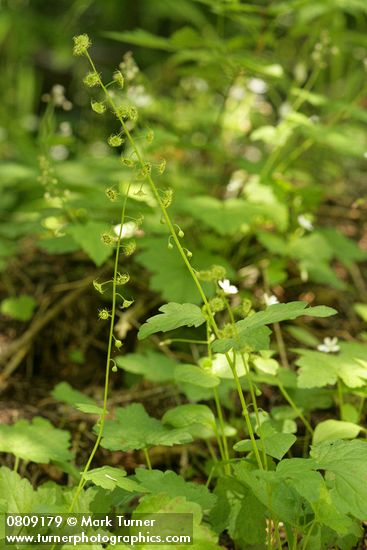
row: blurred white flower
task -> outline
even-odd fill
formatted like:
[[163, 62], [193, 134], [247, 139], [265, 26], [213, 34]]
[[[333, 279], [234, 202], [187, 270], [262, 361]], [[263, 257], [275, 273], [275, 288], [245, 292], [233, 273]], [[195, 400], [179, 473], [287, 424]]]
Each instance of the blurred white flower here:
[[300, 226], [306, 230], [308, 231], [312, 231], [314, 228], [313, 224], [312, 223], [309, 219], [309, 218], [302, 214], [298, 216], [297, 220]]
[[72, 129], [71, 124], [67, 121], [62, 121], [59, 126], [60, 134], [63, 136], [71, 136], [72, 134]]
[[69, 156], [69, 152], [68, 148], [63, 145], [59, 144], [61, 145], [56, 145], [51, 147], [50, 150], [50, 154], [52, 158], [56, 161], [62, 161], [64, 160]]
[[323, 344], [318, 345], [317, 348], [320, 351], [326, 353], [335, 353], [339, 351], [340, 351], [340, 347], [338, 344], [338, 338], [334, 337], [333, 338], [327, 337], [323, 339]]
[[229, 295], [232, 294], [237, 294], [238, 292], [238, 288], [230, 283], [229, 279], [226, 279], [218, 281], [218, 284], [224, 292], [224, 293]]
[[[137, 228], [135, 222], [131, 221], [123, 224], [121, 234], [121, 238], [130, 238], [136, 234]], [[114, 231], [116, 235], [120, 235], [120, 230], [121, 224], [116, 224], [118, 225], [114, 226]]]
[[268, 86], [266, 82], [264, 80], [256, 78], [252, 78], [247, 82], [247, 86], [250, 91], [256, 94], [264, 94], [268, 90]]
[[279, 302], [279, 301], [275, 295], [269, 295], [266, 293], [264, 293], [263, 297], [265, 305], [268, 306], [269, 306], [280, 303]]

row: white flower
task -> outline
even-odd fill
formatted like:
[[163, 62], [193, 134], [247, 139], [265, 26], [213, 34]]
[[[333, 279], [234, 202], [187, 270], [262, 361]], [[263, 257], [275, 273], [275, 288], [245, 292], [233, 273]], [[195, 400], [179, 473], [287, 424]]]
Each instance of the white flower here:
[[267, 84], [264, 80], [256, 78], [253, 78], [248, 81], [247, 86], [250, 91], [256, 94], [265, 94], [268, 89], [268, 85]]
[[229, 279], [223, 279], [225, 280], [218, 281], [218, 285], [221, 287], [225, 294], [237, 294], [238, 292], [238, 288], [235, 286], [230, 284], [230, 283]]
[[275, 295], [269, 295], [266, 293], [264, 293], [263, 297], [265, 305], [268, 306], [269, 306], [280, 303], [279, 302], [279, 301]]
[[340, 351], [340, 347], [338, 344], [338, 338], [334, 337], [334, 338], [327, 337], [323, 339], [323, 344], [318, 345], [317, 348], [320, 351], [326, 353], [336, 353], [336, 352]]
[[[136, 222], [131, 221], [123, 224], [121, 234], [121, 238], [130, 238], [135, 235], [137, 231], [137, 227], [135, 223]], [[114, 226], [114, 231], [117, 236], [120, 234], [120, 230], [121, 226], [120, 224], [116, 224], [118, 225]]]
[[68, 148], [63, 145], [59, 144], [61, 145], [55, 145], [50, 148], [50, 154], [52, 158], [56, 161], [62, 161], [66, 159], [69, 155], [69, 151]]
[[305, 215], [302, 214], [298, 216], [297, 220], [300, 226], [306, 230], [308, 231], [312, 231], [314, 228], [313, 224], [312, 223]]

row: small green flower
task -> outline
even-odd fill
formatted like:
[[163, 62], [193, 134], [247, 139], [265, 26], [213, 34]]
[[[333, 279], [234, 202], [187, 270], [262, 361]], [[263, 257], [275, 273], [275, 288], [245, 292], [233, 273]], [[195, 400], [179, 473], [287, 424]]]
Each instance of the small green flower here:
[[120, 106], [116, 109], [115, 113], [117, 118], [121, 118], [124, 119], [129, 117], [129, 113], [128, 109], [124, 106]]
[[116, 190], [112, 188], [107, 188], [105, 191], [105, 193], [107, 197], [111, 202], [115, 202], [117, 200], [118, 196], [118, 194]]
[[118, 350], [119, 349], [121, 348], [123, 344], [121, 340], [117, 339], [115, 339], [115, 346]]
[[96, 280], [93, 281], [93, 285], [95, 289], [95, 290], [101, 294], [103, 294], [103, 291], [102, 284], [98, 283], [98, 281]]
[[108, 246], [113, 245], [115, 241], [115, 237], [109, 233], [103, 233], [101, 236], [101, 238], [102, 242]]
[[135, 252], [136, 248], [136, 242], [133, 240], [127, 243], [122, 247], [124, 255], [126, 256], [130, 256]]
[[173, 190], [171, 189], [167, 189], [164, 193], [162, 197], [162, 205], [165, 207], [163, 208], [167, 208], [171, 205], [173, 196]]
[[166, 161], [167, 160], [163, 159], [158, 166], [157, 170], [159, 175], [161, 175], [165, 172], [166, 166]]
[[76, 36], [73, 38], [74, 44], [73, 50], [73, 54], [77, 56], [85, 55], [87, 51], [91, 45], [91, 41], [88, 35], [86, 34], [83, 34]]
[[105, 308], [101, 309], [100, 309], [98, 313], [98, 316], [100, 320], [108, 320], [110, 316], [109, 311]]
[[151, 163], [149, 162], [145, 162], [143, 167], [140, 172], [140, 173], [142, 177], [145, 177], [151, 174]]
[[83, 81], [86, 86], [91, 87], [97, 86], [100, 85], [100, 76], [95, 71], [91, 71], [84, 77]]
[[117, 70], [116, 70], [113, 75], [113, 79], [122, 89], [124, 86], [124, 77], [121, 71]]
[[128, 116], [131, 121], [136, 121], [138, 118], [138, 113], [137, 109], [133, 106], [130, 106], [128, 109]]
[[124, 299], [122, 304], [121, 307], [121, 308], [125, 309], [129, 307], [133, 304], [133, 300], [128, 300]]
[[127, 273], [122, 274], [118, 273], [116, 277], [116, 284], [119, 285], [125, 285], [130, 279], [130, 275]]
[[149, 130], [146, 135], [146, 139], [148, 143], [149, 143], [153, 142], [154, 138], [154, 132], [151, 130]]
[[106, 107], [104, 103], [103, 102], [91, 101], [91, 104], [92, 110], [98, 114], [102, 114], [106, 111]]
[[120, 135], [116, 134], [111, 134], [108, 139], [108, 144], [112, 147], [117, 147], [121, 145], [124, 141], [124, 140]]
[[131, 168], [135, 167], [136, 163], [136, 161], [130, 158], [126, 157], [122, 157], [121, 160], [122, 164], [127, 167], [130, 168]]

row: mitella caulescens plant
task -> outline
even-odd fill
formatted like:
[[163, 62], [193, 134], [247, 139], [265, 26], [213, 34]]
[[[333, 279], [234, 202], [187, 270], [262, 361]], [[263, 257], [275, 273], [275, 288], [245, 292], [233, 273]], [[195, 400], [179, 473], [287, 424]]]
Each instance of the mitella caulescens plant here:
[[[22, 454], [21, 458], [56, 462], [78, 480], [72, 489], [49, 484], [34, 491], [30, 484], [5, 468], [0, 471], [0, 496], [9, 486], [28, 495], [22, 511], [12, 499], [4, 511], [30, 512], [48, 501], [59, 512], [129, 510], [132, 502], [136, 512], [184, 512], [193, 514], [193, 549], [220, 548], [226, 532], [238, 548], [283, 548], [309, 550], [328, 548], [351, 549], [362, 536], [362, 522], [367, 518], [367, 442], [356, 438], [361, 428], [341, 415], [341, 421], [325, 421], [314, 429], [306, 405], [299, 403], [302, 390], [308, 390], [307, 400], [320, 399], [316, 389], [339, 384], [336, 399], [344, 416], [343, 391], [362, 385], [366, 368], [357, 350], [331, 340], [320, 345], [318, 350], [298, 350], [299, 376], [290, 368], [280, 323], [304, 316], [327, 317], [337, 312], [326, 306], [309, 307], [303, 300], [280, 304], [267, 288], [264, 294], [265, 310], [254, 311], [250, 300], [242, 300], [239, 289], [226, 275], [226, 270], [219, 265], [195, 269], [195, 252], [182, 245], [185, 233], [172, 219], [169, 209], [174, 199], [172, 188], [160, 189], [155, 181], [165, 172], [166, 161], [147, 158], [144, 144], [152, 141], [153, 133], [143, 127], [146, 142], [135, 137], [140, 128], [139, 114], [131, 96], [125, 93], [127, 79], [122, 70], [115, 71], [111, 82], [105, 84], [90, 55], [91, 40], [84, 34], [74, 38], [74, 55], [86, 57], [91, 67], [83, 82], [98, 91], [98, 98], [91, 101], [92, 110], [99, 116], [111, 111], [117, 126], [106, 142], [119, 150], [124, 179], [118, 188], [108, 188], [105, 193], [112, 202], [121, 204], [120, 217], [110, 231], [102, 235], [103, 242], [114, 249], [114, 268], [111, 280], [94, 281], [94, 288], [101, 294], [111, 290], [111, 304], [99, 310], [99, 320], [109, 323], [103, 407], [62, 383], [55, 388], [53, 395], [85, 412], [99, 415], [95, 444], [81, 474], [70, 464], [71, 456], [61, 450], [70, 443], [63, 433], [53, 434], [59, 445], [53, 455]], [[184, 327], [191, 327], [188, 338], [165, 338], [157, 352], [145, 347], [133, 354], [113, 355], [123, 348], [123, 343], [114, 333], [117, 309], [133, 307], [133, 302], [120, 288], [130, 283], [130, 275], [120, 268], [121, 261], [135, 252], [136, 244], [123, 238], [129, 203], [134, 198], [133, 191], [138, 195], [149, 192], [159, 211], [163, 228], [167, 229], [168, 249], [179, 255], [197, 290], [201, 303], [167, 302], [139, 328], [138, 341]], [[111, 372], [116, 373], [120, 370], [144, 375], [149, 381], [173, 384], [177, 395], [185, 395], [188, 401], [168, 410], [160, 420], [149, 415], [139, 402], [115, 410], [114, 419], [107, 418], [108, 392]], [[194, 440], [203, 440], [211, 459], [202, 471], [207, 477], [205, 486], [192, 482], [170, 470], [163, 472], [153, 468], [150, 450], [156, 446], [186, 445]], [[123, 468], [108, 466], [90, 469], [99, 445], [112, 451], [142, 450], [147, 468], [138, 468], [129, 477]], [[262, 385], [271, 386], [286, 404], [266, 412], [259, 405]], [[190, 363], [181, 363], [170, 348], [176, 342], [201, 349]], [[224, 407], [234, 410], [233, 389], [241, 406], [241, 418], [226, 418]], [[43, 422], [15, 427], [18, 437], [31, 429], [50, 430]], [[273, 329], [281, 363], [275, 359], [270, 342]], [[343, 358], [354, 356], [352, 380]], [[8, 452], [20, 453], [8, 432]], [[214, 291], [210, 296], [203, 290], [209, 282]], [[238, 432], [245, 434], [244, 440], [237, 436]], [[126, 169], [131, 171], [126, 182]], [[191, 337], [195, 328], [198, 337]]]

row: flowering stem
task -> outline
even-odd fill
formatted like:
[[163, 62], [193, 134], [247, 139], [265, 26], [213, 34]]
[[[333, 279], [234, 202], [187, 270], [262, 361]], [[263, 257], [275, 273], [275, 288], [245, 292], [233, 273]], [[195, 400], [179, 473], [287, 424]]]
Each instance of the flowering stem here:
[[[216, 337], [220, 338], [219, 330], [210, 307], [209, 303], [195, 271], [191, 265], [184, 248], [183, 248], [175, 230], [174, 225], [164, 205], [150, 173], [146, 173], [146, 178], [161, 211], [165, 222], [172, 238], [193, 280], [201, 298], [211, 327]], [[116, 105], [106, 87], [103, 83], [87, 50], [85, 54], [94, 72], [98, 77], [99, 84], [101, 87], [112, 110], [118, 119], [130, 145], [143, 170], [145, 167], [145, 163], [138, 147]], [[254, 436], [245, 399], [234, 364], [228, 353], [224, 353], [226, 358], [234, 376], [236, 387], [241, 403], [243, 413], [253, 446], [254, 453], [256, 457], [259, 468], [263, 469], [262, 464]]]
[[126, 206], [130, 188], [130, 183], [126, 192], [121, 213], [121, 217], [119, 233], [116, 246], [114, 269], [114, 273], [112, 281], [112, 308], [110, 318], [110, 325], [108, 345], [106, 363], [103, 408], [102, 413], [100, 418], [99, 427], [97, 438], [91, 453], [82, 473], [80, 481], [73, 499], [68, 512], [72, 512], [86, 481], [84, 477], [88, 471], [101, 441], [107, 413], [107, 403], [109, 384], [109, 379], [111, 364], [111, 355], [112, 351], [114, 323], [116, 307], [116, 281], [118, 270], [119, 257], [122, 234], [122, 230], [125, 217]]

